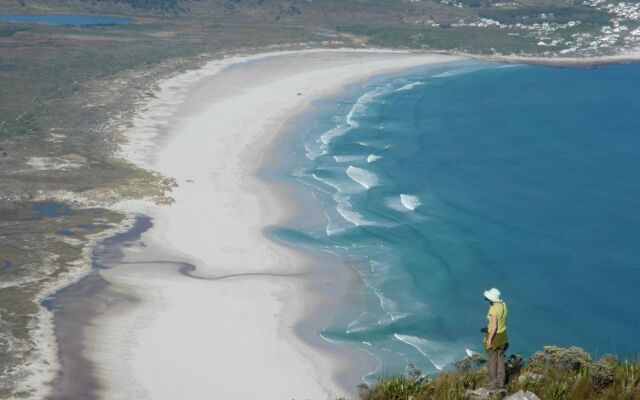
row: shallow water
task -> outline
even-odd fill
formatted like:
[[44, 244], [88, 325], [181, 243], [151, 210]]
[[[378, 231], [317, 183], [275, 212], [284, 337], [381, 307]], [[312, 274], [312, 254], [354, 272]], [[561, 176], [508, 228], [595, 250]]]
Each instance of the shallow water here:
[[640, 325], [640, 292], [640, 166], [640, 64], [614, 65], [587, 69], [505, 65], [473, 62], [461, 62], [412, 71], [404, 76], [378, 77], [365, 85], [351, 86], [343, 97], [318, 102], [316, 111], [301, 118], [283, 149], [278, 174], [296, 186], [312, 191], [324, 210], [326, 223], [309, 227], [281, 227], [272, 233], [279, 240], [306, 248], [323, 250], [356, 264], [362, 279], [356, 312], [343, 312], [321, 335], [327, 339], [349, 342], [379, 358], [381, 367], [372, 374], [401, 372], [409, 362], [431, 373], [464, 356], [466, 349], [482, 351], [480, 329], [487, 321], [482, 291], [494, 286], [501, 289], [510, 309], [509, 331], [512, 351], [528, 354], [548, 344], [581, 346], [598, 355], [610, 352], [633, 357], [638, 351], [636, 338]]
[[59, 359], [61, 366], [56, 378], [51, 384], [51, 393], [48, 399], [74, 399], [95, 398], [102, 387], [95, 373], [95, 366], [87, 356], [87, 342], [86, 329], [94, 324], [94, 318], [111, 307], [134, 303], [139, 300], [132, 296], [114, 288], [99, 273], [99, 269], [107, 269], [120, 264], [123, 260], [123, 250], [139, 242], [142, 234], [152, 227], [151, 219], [146, 216], [138, 215], [133, 226], [129, 229], [99, 241], [93, 251], [92, 258], [93, 269], [85, 276], [78, 281], [59, 290], [40, 303], [53, 314]]
[[60, 203], [44, 201], [34, 204], [33, 210], [37, 212], [39, 216], [44, 217], [57, 217], [62, 216], [69, 215], [73, 213], [72, 209], [65, 205]]

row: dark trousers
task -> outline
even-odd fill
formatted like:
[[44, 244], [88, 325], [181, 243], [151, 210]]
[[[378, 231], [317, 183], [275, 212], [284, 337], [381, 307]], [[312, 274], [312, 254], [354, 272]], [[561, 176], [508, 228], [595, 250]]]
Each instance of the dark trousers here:
[[504, 345], [487, 351], [488, 355], [487, 362], [488, 372], [488, 376], [487, 380], [490, 387], [493, 388], [501, 388], [505, 386], [505, 380], [506, 376], [505, 369], [505, 353], [508, 347], [508, 343]]

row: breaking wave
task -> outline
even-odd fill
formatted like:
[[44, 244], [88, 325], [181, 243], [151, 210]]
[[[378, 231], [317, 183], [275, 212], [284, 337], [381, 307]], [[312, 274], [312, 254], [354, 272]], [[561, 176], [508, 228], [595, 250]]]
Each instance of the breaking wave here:
[[350, 222], [356, 226], [367, 225], [372, 225], [373, 223], [367, 220], [359, 213], [350, 209], [344, 204], [338, 204], [336, 208], [337, 212], [346, 220]]
[[379, 184], [378, 176], [374, 173], [365, 169], [359, 168], [360, 167], [349, 166], [346, 171], [347, 175], [354, 181], [362, 185], [365, 189], [369, 189]]
[[455, 354], [450, 351], [451, 346], [445, 343], [425, 339], [414, 336], [398, 334], [399, 333], [394, 333], [394, 338], [407, 344], [415, 349], [429, 360], [434, 367], [438, 370], [444, 370], [444, 368], [455, 360]]
[[396, 88], [396, 92], [412, 90], [411, 89], [417, 86], [424, 85], [427, 83], [419, 81], [418, 82], [414, 82], [403, 86], [397, 89]]
[[334, 158], [334, 160], [338, 163], [344, 163], [358, 161], [365, 159], [363, 155], [336, 155], [332, 157]]
[[349, 127], [339, 126], [336, 127], [331, 129], [327, 131], [320, 136], [320, 140], [322, 144], [327, 145], [329, 145], [334, 138], [338, 137], [343, 135], [349, 131]]
[[400, 194], [400, 200], [403, 206], [407, 209], [413, 211], [422, 204], [420, 200], [417, 196], [404, 194]]

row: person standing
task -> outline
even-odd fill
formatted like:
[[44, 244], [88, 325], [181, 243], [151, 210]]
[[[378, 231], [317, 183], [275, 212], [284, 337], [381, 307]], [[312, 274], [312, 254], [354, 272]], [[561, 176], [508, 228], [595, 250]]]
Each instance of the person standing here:
[[501, 298], [501, 293], [497, 288], [493, 288], [484, 292], [484, 297], [489, 303], [489, 309], [487, 314], [488, 324], [484, 340], [484, 346], [487, 351], [488, 381], [489, 387], [493, 389], [504, 387], [506, 375], [505, 372], [505, 353], [509, 345], [507, 334], [506, 324], [508, 312], [506, 303]]

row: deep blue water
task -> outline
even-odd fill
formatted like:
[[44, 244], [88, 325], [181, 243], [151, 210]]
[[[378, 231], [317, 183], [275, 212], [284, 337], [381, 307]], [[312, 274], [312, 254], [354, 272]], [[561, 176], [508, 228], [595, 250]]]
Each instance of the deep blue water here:
[[54, 14], [48, 15], [0, 15], [0, 21], [4, 21], [18, 23], [30, 23], [50, 25], [124, 25], [132, 23], [133, 19], [127, 18], [110, 16], [88, 15]]
[[482, 351], [480, 328], [487, 323], [482, 291], [497, 286], [509, 305], [510, 351], [529, 354], [547, 344], [581, 346], [598, 356], [610, 352], [632, 357], [640, 351], [640, 182], [640, 64], [579, 68], [556, 68], [463, 62], [409, 73], [401, 77], [379, 77], [365, 85], [351, 87], [343, 97], [317, 103], [317, 111], [302, 119], [286, 146], [287, 157], [279, 172], [304, 190], [312, 190], [325, 212], [326, 222], [303, 227], [282, 227], [274, 231], [276, 238], [298, 246], [328, 251], [355, 265], [363, 281], [359, 293], [354, 293], [354, 309], [345, 311], [321, 333], [327, 339], [348, 342], [378, 357], [381, 367], [373, 374], [402, 372], [409, 361], [430, 373], [464, 356], [466, 349]]

